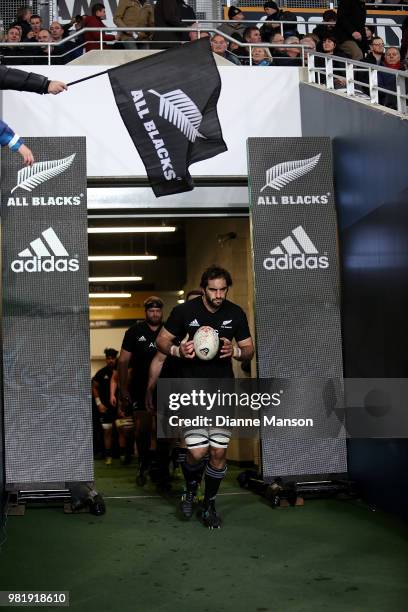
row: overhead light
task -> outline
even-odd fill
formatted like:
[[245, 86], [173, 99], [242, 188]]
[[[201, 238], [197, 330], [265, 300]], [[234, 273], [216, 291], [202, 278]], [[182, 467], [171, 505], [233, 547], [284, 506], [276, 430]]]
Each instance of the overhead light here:
[[178, 304], [182, 304], [186, 302], [185, 301], [184, 299], [178, 299], [177, 302]]
[[89, 282], [95, 282], [93, 283], [104, 282], [124, 282], [139, 281], [143, 280], [143, 277], [139, 276], [110, 276], [112, 277], [106, 276], [107, 277], [100, 276], [102, 277], [89, 277]]
[[93, 234], [121, 233], [168, 233], [177, 231], [175, 226], [157, 226], [137, 227], [133, 226], [131, 227], [94, 227], [88, 228], [88, 233]]
[[89, 256], [88, 259], [90, 261], [144, 261], [157, 260], [157, 256], [153, 255], [103, 255], [99, 256]]
[[121, 306], [117, 305], [90, 305], [89, 308], [95, 310], [114, 310], [121, 309]]
[[89, 293], [89, 298], [130, 298], [132, 294], [123, 292], [119, 293], [104, 292], [102, 293]]
[[180, 290], [176, 293], [180, 296], [184, 295], [184, 290]]

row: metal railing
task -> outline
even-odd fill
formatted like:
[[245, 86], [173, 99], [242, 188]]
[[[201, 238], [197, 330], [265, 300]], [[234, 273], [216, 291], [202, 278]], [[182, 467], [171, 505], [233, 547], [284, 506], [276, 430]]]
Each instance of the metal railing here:
[[[70, 35], [58, 42], [38, 43], [0, 43], [0, 56], [2, 47], [9, 47], [14, 48], [18, 47], [25, 48], [47, 48], [47, 53], [44, 53], [44, 57], [47, 57], [48, 65], [52, 65], [52, 58], [59, 59], [69, 55], [88, 44], [97, 45], [101, 51], [106, 45], [111, 46], [119, 41], [106, 41], [102, 38], [105, 33], [120, 32], [145, 32], [149, 33], [160, 32], [178, 32], [183, 33], [197, 32], [199, 38], [202, 32], [208, 33], [208, 28], [202, 28], [198, 26], [193, 28], [189, 27], [171, 28], [144, 27], [130, 28], [84, 28]], [[210, 33], [222, 35], [226, 41], [234, 43], [241, 48], [248, 48], [248, 57], [249, 65], [252, 66], [252, 48], [287, 49], [299, 48], [302, 65], [305, 66], [305, 52], [308, 48], [301, 44], [289, 44], [281, 43], [277, 44], [255, 43], [240, 42], [216, 28], [212, 28]], [[53, 48], [63, 46], [68, 42], [74, 40], [86, 32], [98, 32], [99, 36], [99, 40], [85, 41], [61, 54], [53, 55]], [[159, 50], [158, 44], [180, 44], [180, 41], [151, 41], [155, 49]], [[11, 59], [38, 59], [39, 55], [33, 56], [18, 56], [5, 56]], [[149, 41], [142, 40], [142, 44], [149, 43]], [[132, 40], [129, 43], [133, 44], [138, 41]], [[121, 44], [126, 45], [126, 41], [120, 41]]]
[[[329, 90], [336, 90], [336, 80], [341, 79], [345, 86], [343, 91], [350, 97], [359, 97], [363, 95], [373, 104], [378, 105], [382, 93], [396, 100], [395, 110], [403, 114], [407, 115], [407, 88], [408, 72], [392, 69], [378, 65], [311, 51], [308, 55], [307, 70], [309, 83], [323, 85]], [[395, 80], [395, 89], [379, 86], [382, 74], [392, 75]], [[324, 66], [316, 66], [316, 58], [324, 58]], [[364, 74], [368, 74], [368, 81], [361, 81], [359, 77]], [[344, 73], [344, 77], [339, 76], [339, 72]], [[320, 75], [324, 77], [322, 82]]]

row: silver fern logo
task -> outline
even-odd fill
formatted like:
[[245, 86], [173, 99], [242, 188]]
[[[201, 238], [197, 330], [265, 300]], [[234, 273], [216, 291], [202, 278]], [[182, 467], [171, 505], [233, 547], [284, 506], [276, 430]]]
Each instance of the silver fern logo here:
[[194, 143], [197, 138], [207, 138], [198, 131], [202, 121], [202, 114], [196, 105], [183, 91], [179, 89], [171, 91], [165, 94], [160, 94], [156, 91], [151, 89], [147, 91], [160, 99], [159, 114], [162, 118], [167, 120], [180, 130], [189, 141]]
[[16, 189], [20, 188], [26, 191], [31, 192], [34, 188], [43, 183], [66, 171], [72, 164], [76, 155], [75, 153], [63, 159], [49, 161], [37, 162], [30, 166], [20, 170], [17, 175], [17, 184], [11, 191], [12, 194]]
[[293, 181], [310, 172], [315, 168], [319, 161], [321, 156], [321, 152], [315, 156], [307, 159], [284, 162], [276, 165], [267, 170], [266, 175], [266, 183], [260, 191], [264, 191], [268, 187], [280, 191], [285, 186]]

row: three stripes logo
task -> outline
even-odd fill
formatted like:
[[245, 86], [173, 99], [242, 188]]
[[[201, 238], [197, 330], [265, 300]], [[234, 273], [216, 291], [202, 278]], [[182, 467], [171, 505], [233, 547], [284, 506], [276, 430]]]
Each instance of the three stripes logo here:
[[11, 264], [11, 268], [13, 272], [18, 273], [26, 272], [30, 273], [35, 272], [75, 272], [79, 270], [79, 263], [78, 259], [70, 258], [69, 254], [52, 227], [50, 227], [42, 232], [40, 237], [30, 242], [30, 246], [21, 251], [18, 256]]
[[281, 245], [275, 248], [270, 251], [270, 256], [264, 259], [263, 264], [264, 268], [269, 271], [274, 270], [290, 270], [295, 269], [300, 270], [311, 269], [309, 270], [320, 269], [325, 269], [329, 267], [329, 261], [327, 255], [320, 255], [318, 250], [302, 226], [299, 226], [292, 230], [291, 234], [281, 241]]

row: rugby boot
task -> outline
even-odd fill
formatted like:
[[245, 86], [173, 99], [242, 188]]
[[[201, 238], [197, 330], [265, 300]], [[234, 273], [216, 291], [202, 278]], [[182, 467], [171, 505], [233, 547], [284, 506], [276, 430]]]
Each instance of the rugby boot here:
[[210, 500], [208, 504], [202, 509], [201, 519], [204, 525], [210, 529], [217, 529], [221, 528], [221, 519], [216, 510], [215, 505], [215, 500]]

